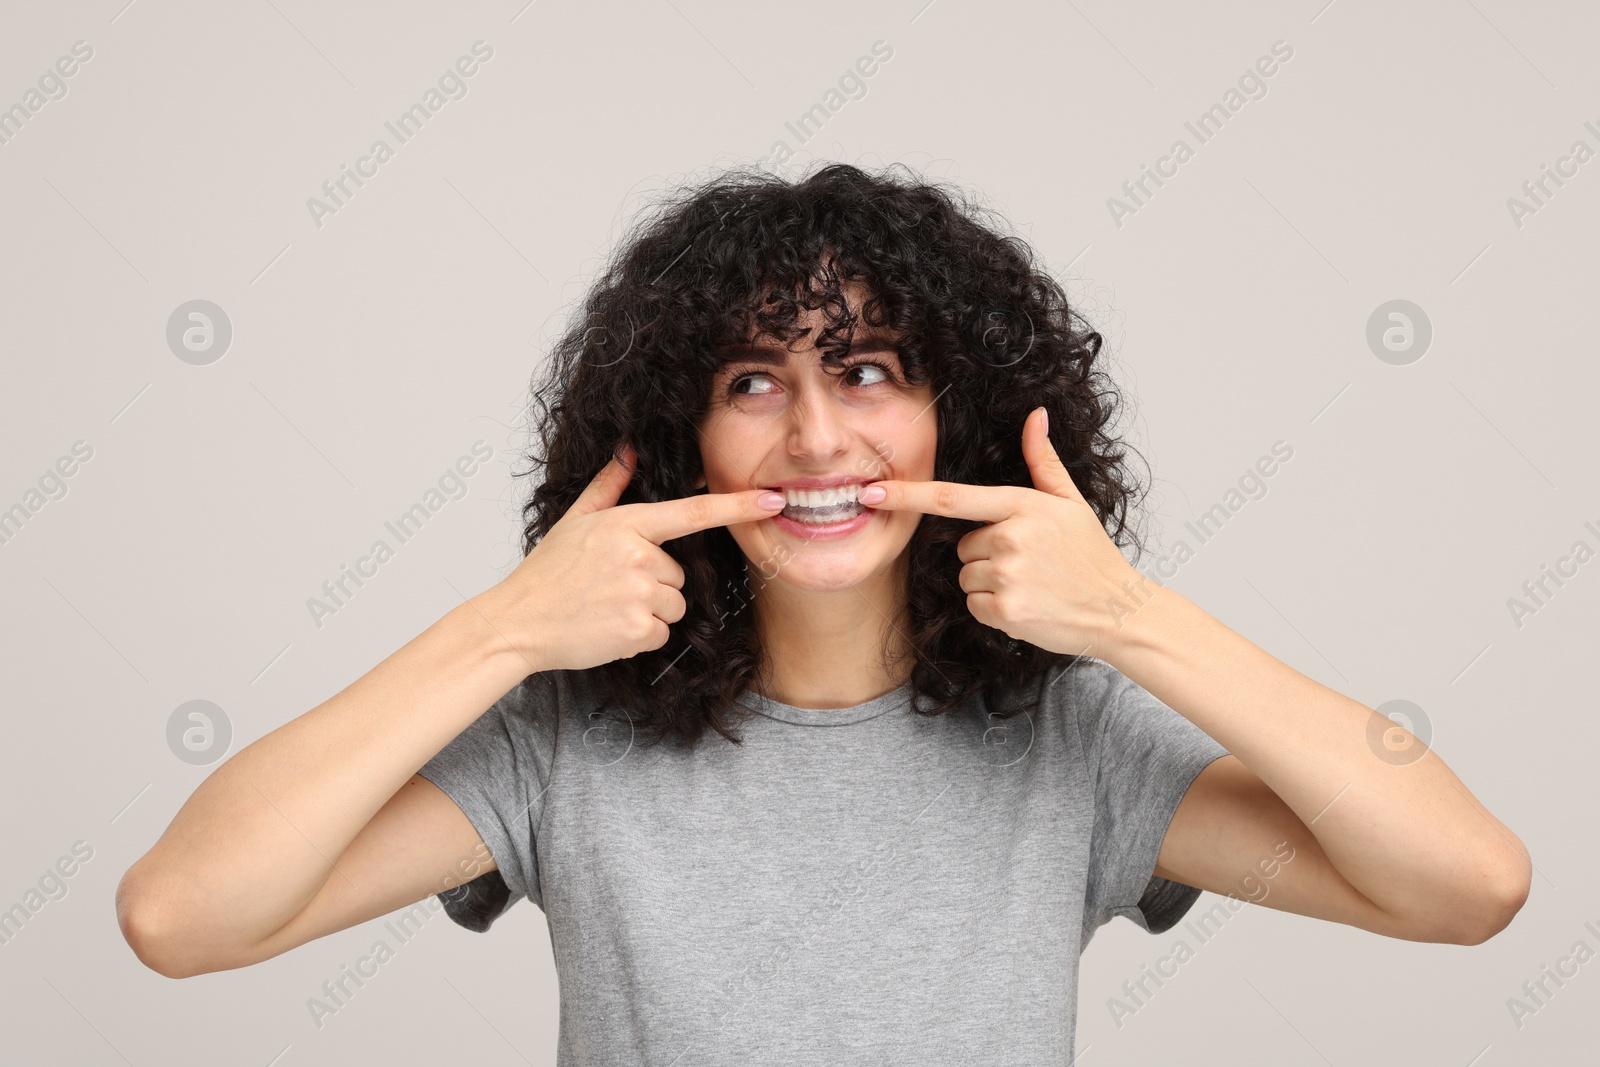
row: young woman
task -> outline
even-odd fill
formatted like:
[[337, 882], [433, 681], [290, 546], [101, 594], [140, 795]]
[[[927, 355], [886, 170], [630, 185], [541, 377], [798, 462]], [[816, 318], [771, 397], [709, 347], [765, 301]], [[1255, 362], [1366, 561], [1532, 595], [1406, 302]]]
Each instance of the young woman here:
[[560, 980], [559, 1063], [925, 1063], [935, 1054], [969, 1064], [1066, 1063], [1072, 1058], [1079, 953], [1097, 928], [1118, 914], [1157, 934], [1174, 926], [1204, 889], [1398, 938], [1476, 945], [1509, 923], [1528, 892], [1529, 859], [1517, 838], [1477, 802], [1437, 756], [1392, 721], [1292, 670], [1176, 593], [1146, 581], [1121, 551], [1135, 487], [1109, 429], [1116, 399], [1096, 362], [1101, 344], [1019, 240], [988, 226], [961, 197], [911, 178], [832, 164], [799, 183], [733, 172], [687, 193], [643, 226], [596, 285], [536, 392], [542, 475], [526, 508], [525, 558], [507, 578], [453, 610], [341, 693], [238, 752], [203, 783], [119, 887], [119, 922], [141, 961], [173, 978], [244, 966], [399, 908], [432, 906], [480, 932], [524, 896], [545, 912]]

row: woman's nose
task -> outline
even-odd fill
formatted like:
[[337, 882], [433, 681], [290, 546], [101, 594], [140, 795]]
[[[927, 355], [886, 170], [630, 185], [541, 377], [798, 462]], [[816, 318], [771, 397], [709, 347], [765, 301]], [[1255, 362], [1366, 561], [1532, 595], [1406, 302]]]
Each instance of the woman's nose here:
[[825, 390], [815, 389], [799, 397], [791, 407], [789, 414], [789, 451], [794, 457], [826, 461], [848, 449], [848, 414]]

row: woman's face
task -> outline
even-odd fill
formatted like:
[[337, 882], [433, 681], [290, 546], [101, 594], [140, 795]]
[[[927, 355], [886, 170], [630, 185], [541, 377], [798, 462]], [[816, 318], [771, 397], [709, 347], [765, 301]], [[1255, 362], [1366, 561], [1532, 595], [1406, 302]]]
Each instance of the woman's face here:
[[[859, 324], [843, 372], [826, 373], [813, 342], [826, 319], [820, 311], [803, 312], [796, 324], [812, 330], [789, 350], [764, 335], [759, 348], [744, 350], [713, 379], [709, 408], [699, 430], [705, 486], [712, 494], [817, 482], [862, 484], [883, 479], [930, 480], [934, 475], [938, 427], [932, 385], [906, 385], [892, 337]], [[848, 500], [832, 499], [833, 511], [798, 512], [789, 507], [774, 517], [727, 527], [748, 561], [752, 588], [772, 580], [815, 591], [843, 590], [888, 572], [904, 551], [921, 517], [915, 512], [873, 510]], [[831, 520], [858, 512], [850, 521], [804, 522], [804, 518]], [[830, 499], [819, 495], [809, 502], [828, 506]]]

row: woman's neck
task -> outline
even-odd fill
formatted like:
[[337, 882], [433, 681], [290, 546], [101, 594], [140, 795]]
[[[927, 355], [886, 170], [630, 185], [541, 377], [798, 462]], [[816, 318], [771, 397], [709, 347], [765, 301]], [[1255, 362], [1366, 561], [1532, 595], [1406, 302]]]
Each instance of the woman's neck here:
[[[911, 659], [903, 619], [905, 581], [904, 574], [883, 574], [861, 584], [832, 591], [801, 590], [777, 580], [763, 586], [754, 601], [755, 619], [769, 671], [762, 696], [800, 708], [828, 709], [852, 707], [894, 690], [910, 677]], [[885, 649], [894, 658], [885, 666]]]

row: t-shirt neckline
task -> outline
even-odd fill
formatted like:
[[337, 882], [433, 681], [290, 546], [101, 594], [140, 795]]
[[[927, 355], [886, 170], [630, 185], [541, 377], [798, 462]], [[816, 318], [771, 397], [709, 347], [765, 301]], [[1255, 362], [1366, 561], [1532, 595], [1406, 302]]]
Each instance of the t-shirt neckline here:
[[764, 697], [750, 689], [743, 690], [735, 699], [736, 705], [773, 719], [792, 724], [814, 726], [840, 726], [856, 724], [909, 706], [912, 684], [908, 680], [895, 689], [863, 703], [839, 709], [802, 708]]

